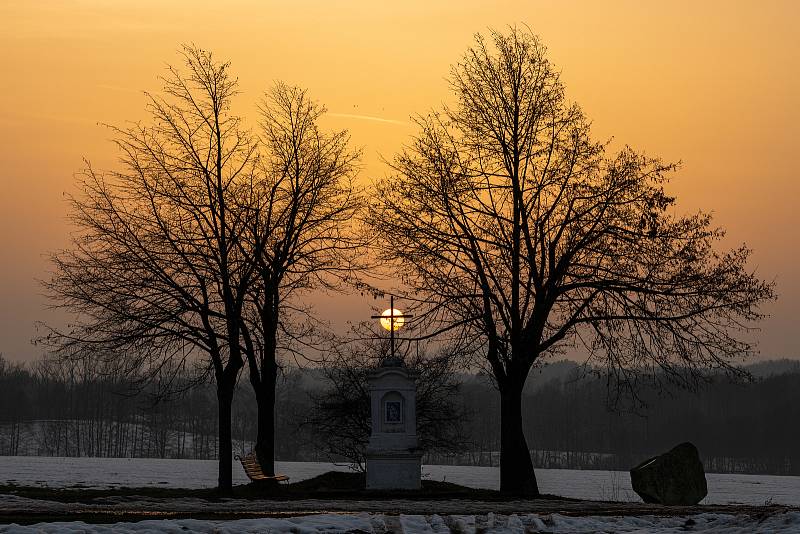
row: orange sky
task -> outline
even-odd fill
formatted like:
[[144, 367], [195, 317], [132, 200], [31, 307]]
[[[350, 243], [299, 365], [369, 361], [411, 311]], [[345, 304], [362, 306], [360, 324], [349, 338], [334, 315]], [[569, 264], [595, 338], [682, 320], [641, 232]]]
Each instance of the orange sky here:
[[[406, 121], [414, 112], [423, 112], [448, 98], [444, 76], [470, 44], [474, 32], [510, 24], [528, 24], [549, 47], [551, 59], [562, 69], [569, 97], [580, 103], [594, 121], [595, 135], [685, 163], [671, 186], [683, 209], [713, 209], [717, 223], [729, 229], [728, 246], [743, 241], [755, 249], [753, 264], [762, 277], [777, 280], [779, 297], [760, 336], [763, 357], [800, 357], [800, 337], [794, 332], [800, 297], [798, 179], [794, 158], [800, 154], [800, 1], [545, 2], [405, 1], [401, 2], [285, 1], [170, 2], [151, 0], [4, 0], [0, 5], [0, 95], [0, 251], [0, 352], [12, 359], [32, 359], [38, 352], [30, 343], [36, 319], [59, 320], [48, 309], [35, 279], [47, 276], [47, 253], [66, 244], [69, 230], [62, 193], [73, 190], [73, 175], [84, 156], [103, 169], [114, 164], [115, 155], [100, 122], [116, 124], [145, 117], [142, 90], [157, 90], [165, 63], [179, 61], [175, 52], [180, 44], [192, 42], [230, 60], [242, 86], [239, 113], [253, 117], [258, 94], [276, 78], [305, 87], [331, 110], [326, 126], [350, 129], [354, 143], [364, 148], [364, 181], [387, 173], [378, 154], [390, 157], [414, 131]], [[348, 297], [342, 314], [329, 298], [320, 301], [320, 312], [337, 326], [369, 316], [372, 302]]]

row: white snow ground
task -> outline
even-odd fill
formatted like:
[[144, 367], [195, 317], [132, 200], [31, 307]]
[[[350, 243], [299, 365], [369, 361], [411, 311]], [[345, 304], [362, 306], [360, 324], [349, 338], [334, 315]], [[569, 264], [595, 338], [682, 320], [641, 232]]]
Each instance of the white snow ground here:
[[[96, 488], [131, 487], [165, 487], [196, 488], [216, 486], [217, 461], [193, 460], [122, 458], [64, 458], [24, 456], [8, 457], [0, 456], [0, 484], [36, 485], [52, 487], [72, 487], [76, 486]], [[800, 477], [723, 474], [707, 474], [709, 493], [703, 504], [740, 504], [761, 505], [768, 503], [800, 506]], [[593, 500], [640, 501], [631, 488], [628, 472], [614, 471], [539, 469], [537, 473], [540, 491], [561, 496]], [[495, 489], [499, 487], [499, 468], [460, 466], [433, 466], [423, 467], [423, 475], [433, 480], [443, 480], [471, 487]], [[348, 466], [325, 463], [303, 462], [277, 462], [277, 470], [290, 476], [292, 481], [303, 480], [331, 470], [348, 470]], [[234, 484], [244, 484], [249, 481], [238, 465], [234, 465]]]
[[[717, 533], [765, 533], [800, 532], [800, 513], [795, 510], [758, 516], [705, 513], [689, 516], [591, 516], [575, 517], [557, 514], [511, 514], [525, 507], [514, 508], [513, 503], [485, 503], [469, 512], [486, 515], [455, 515], [458, 511], [446, 502], [417, 504], [408, 512], [432, 515], [385, 515], [381, 511], [399, 509], [387, 505], [356, 508], [373, 512], [360, 514], [332, 513], [280, 518], [239, 519], [227, 521], [182, 519], [168, 519], [98, 525], [75, 522], [40, 523], [28, 526], [0, 525], [0, 533], [106, 533], [189, 532], [212, 533], [256, 532], [287, 533], [327, 533], [354, 532], [384, 534], [399, 532], [412, 533], [476, 532], [497, 533], [585, 533], [594, 532], [651, 533], [704, 532]], [[216, 482], [217, 465], [216, 461], [137, 459], [23, 457], [0, 457], [0, 484], [99, 488], [152, 486], [187, 488], [213, 487]], [[800, 506], [800, 477], [708, 474], [709, 494], [704, 504], [737, 503], [759, 505], [767, 503]], [[540, 490], [547, 493], [592, 500], [638, 501], [626, 472], [563, 470], [537, 470]], [[498, 488], [498, 468], [456, 466], [424, 466], [425, 477], [480, 488]], [[349, 470], [345, 465], [303, 462], [278, 462], [277, 469], [291, 476], [294, 481], [312, 477], [330, 470]], [[29, 499], [12, 495], [2, 495], [2, 507], [20, 510], [69, 511], [77, 505]], [[203, 504], [197, 499], [186, 498], [159, 502], [120, 502], [118, 506], [142, 507], [147, 510], [177, 509], [191, 510]], [[295, 502], [297, 513], [306, 513], [310, 510], [337, 510], [318, 502]], [[226, 510], [252, 510], [253, 502], [230, 500], [223, 505]], [[247, 483], [244, 473], [235, 465], [233, 483]], [[503, 510], [509, 515], [486, 512]], [[288, 502], [281, 505], [290, 514]]]
[[762, 519], [728, 514], [701, 514], [688, 517], [659, 517], [653, 516], [631, 517], [605, 517], [601, 516], [571, 517], [557, 514], [543, 515], [510, 515], [488, 514], [484, 516], [411, 515], [389, 516], [381, 514], [323, 514], [279, 519], [267, 518], [226, 521], [211, 521], [187, 519], [177, 520], [150, 520], [133, 523], [119, 523], [102, 525], [73, 522], [40, 523], [28, 526], [12, 525], [0, 526], [0, 533], [137, 533], [183, 533], [187, 532], [208, 533], [288, 533], [297, 534], [358, 532], [382, 534], [403, 532], [408, 533], [516, 533], [652, 533], [657, 534], [697, 532], [739, 534], [744, 533], [787, 533], [800, 531], [800, 512], [786, 512], [772, 515]]

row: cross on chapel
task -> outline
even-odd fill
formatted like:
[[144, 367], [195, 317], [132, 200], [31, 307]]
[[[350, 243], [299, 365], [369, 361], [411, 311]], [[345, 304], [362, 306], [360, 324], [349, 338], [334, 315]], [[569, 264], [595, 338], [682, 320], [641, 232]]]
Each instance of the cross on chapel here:
[[399, 329], [405, 323], [405, 319], [412, 318], [413, 314], [403, 314], [401, 311], [394, 308], [394, 296], [390, 294], [390, 308], [386, 310], [380, 315], [372, 315], [371, 318], [380, 320], [382, 326], [390, 332], [390, 355], [393, 359], [395, 356], [395, 330]]

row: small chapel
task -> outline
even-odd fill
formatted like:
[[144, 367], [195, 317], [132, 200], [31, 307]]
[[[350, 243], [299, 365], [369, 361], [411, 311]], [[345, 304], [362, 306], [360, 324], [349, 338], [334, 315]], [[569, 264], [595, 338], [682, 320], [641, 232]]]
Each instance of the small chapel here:
[[371, 434], [366, 451], [366, 488], [377, 490], [400, 489], [421, 489], [421, 464], [422, 452], [419, 448], [416, 427], [416, 372], [407, 368], [402, 359], [394, 355], [394, 334], [407, 316], [394, 309], [392, 299], [392, 307], [379, 317], [385, 328], [388, 321], [391, 340], [391, 354], [383, 359], [379, 367], [371, 371], [368, 376], [371, 414]]

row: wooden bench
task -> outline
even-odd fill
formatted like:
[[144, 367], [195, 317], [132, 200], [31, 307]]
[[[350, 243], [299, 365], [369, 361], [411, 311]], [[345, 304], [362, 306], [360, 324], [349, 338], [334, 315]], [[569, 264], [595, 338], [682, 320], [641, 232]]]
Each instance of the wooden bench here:
[[254, 450], [242, 457], [235, 454], [234, 458], [240, 461], [242, 466], [250, 480], [256, 482], [265, 481], [288, 482], [289, 478], [287, 475], [279, 474], [271, 476], [264, 473]]

